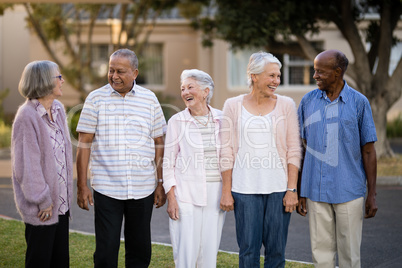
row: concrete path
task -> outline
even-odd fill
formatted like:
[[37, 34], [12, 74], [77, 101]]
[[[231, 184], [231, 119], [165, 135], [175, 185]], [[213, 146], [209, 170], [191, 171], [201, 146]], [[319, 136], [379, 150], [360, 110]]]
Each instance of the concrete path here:
[[[392, 178], [378, 178], [378, 184], [377, 199], [379, 210], [376, 217], [372, 219], [364, 220], [362, 248], [362, 267], [374, 267], [378, 268], [393, 267], [402, 267], [402, 177], [394, 177]], [[307, 262], [311, 262], [310, 244], [309, 239], [308, 220], [293, 212], [290, 224], [288, 242], [286, 252], [286, 259]], [[9, 157], [0, 157], [0, 216], [21, 219], [15, 207], [11, 182], [11, 170]], [[162, 243], [170, 244], [168, 224], [168, 217], [165, 206], [159, 209], [154, 209], [152, 221], [152, 241]], [[72, 211], [73, 219], [70, 224], [70, 229], [90, 233], [94, 233], [93, 207], [90, 211], [81, 210], [74, 201]], [[238, 248], [236, 240], [234, 217], [233, 212], [229, 212], [226, 217], [220, 249], [225, 251], [238, 252]], [[76, 188], [73, 193], [76, 194]]]

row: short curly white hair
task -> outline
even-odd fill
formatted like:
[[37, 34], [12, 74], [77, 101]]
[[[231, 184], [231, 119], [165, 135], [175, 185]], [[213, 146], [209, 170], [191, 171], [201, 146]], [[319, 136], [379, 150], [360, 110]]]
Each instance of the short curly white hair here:
[[185, 79], [189, 78], [193, 78], [201, 88], [201, 90], [206, 90], [204, 89], [209, 88], [209, 93], [206, 99], [207, 104], [209, 104], [214, 92], [214, 83], [211, 77], [208, 73], [205, 72], [197, 69], [186, 69], [188, 70], [183, 70], [183, 71], [180, 77], [182, 83]]

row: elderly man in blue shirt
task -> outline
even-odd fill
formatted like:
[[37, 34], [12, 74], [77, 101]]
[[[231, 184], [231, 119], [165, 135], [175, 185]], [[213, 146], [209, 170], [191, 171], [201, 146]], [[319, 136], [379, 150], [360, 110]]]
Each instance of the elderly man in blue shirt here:
[[313, 260], [315, 267], [336, 267], [336, 253], [338, 253], [339, 267], [360, 267], [360, 248], [362, 235], [363, 209], [367, 187], [367, 195], [365, 205], [365, 217], [370, 218], [375, 216], [377, 210], [376, 199], [376, 155], [374, 143], [377, 139], [375, 127], [369, 102], [366, 97], [349, 86], [343, 78], [349, 61], [344, 54], [337, 50], [327, 50], [317, 55], [314, 61], [315, 72], [313, 77], [316, 81], [318, 88], [306, 94], [301, 101], [298, 111], [301, 129], [301, 135], [305, 149], [305, 154], [300, 185], [300, 196], [298, 213], [304, 216], [309, 212], [310, 236]]

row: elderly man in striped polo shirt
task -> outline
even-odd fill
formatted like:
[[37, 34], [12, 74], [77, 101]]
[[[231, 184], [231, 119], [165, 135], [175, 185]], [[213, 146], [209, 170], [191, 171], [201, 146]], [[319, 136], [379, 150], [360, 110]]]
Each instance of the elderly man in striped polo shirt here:
[[[154, 93], [147, 89], [136, 85], [135, 80], [138, 74], [138, 59], [134, 52], [128, 49], [121, 49], [116, 51], [110, 56], [108, 78], [109, 84], [91, 92], [86, 99], [77, 128], [79, 135], [79, 143], [77, 151], [77, 203], [82, 209], [89, 210], [88, 205], [95, 203], [95, 224], [96, 246], [94, 257], [95, 267], [117, 267], [122, 222], [124, 217], [125, 255], [126, 267], [148, 267], [151, 259], [151, 246], [150, 223], [154, 203], [157, 208], [163, 206], [166, 200], [162, 185], [163, 136], [166, 131], [166, 124], [161, 107]], [[93, 189], [93, 197], [87, 182], [87, 173], [90, 164], [91, 185]]]

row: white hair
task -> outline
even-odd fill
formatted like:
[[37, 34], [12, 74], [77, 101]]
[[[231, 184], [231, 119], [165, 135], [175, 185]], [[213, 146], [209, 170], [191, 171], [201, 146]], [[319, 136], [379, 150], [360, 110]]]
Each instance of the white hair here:
[[183, 70], [183, 71], [180, 77], [182, 83], [185, 79], [190, 78], [194, 79], [197, 83], [200, 86], [201, 90], [206, 90], [204, 89], [209, 88], [209, 93], [206, 99], [207, 104], [209, 104], [211, 99], [213, 95], [214, 87], [214, 83], [210, 75], [203, 71], [196, 69], [189, 69], [187, 70]]
[[247, 68], [247, 83], [249, 88], [253, 87], [253, 82], [251, 76], [253, 74], [259, 74], [263, 72], [266, 65], [271, 63], [275, 63], [279, 65], [279, 68], [283, 67], [282, 66], [281, 62], [273, 55], [270, 53], [259, 51], [260, 52], [253, 53], [250, 57], [249, 62]]

